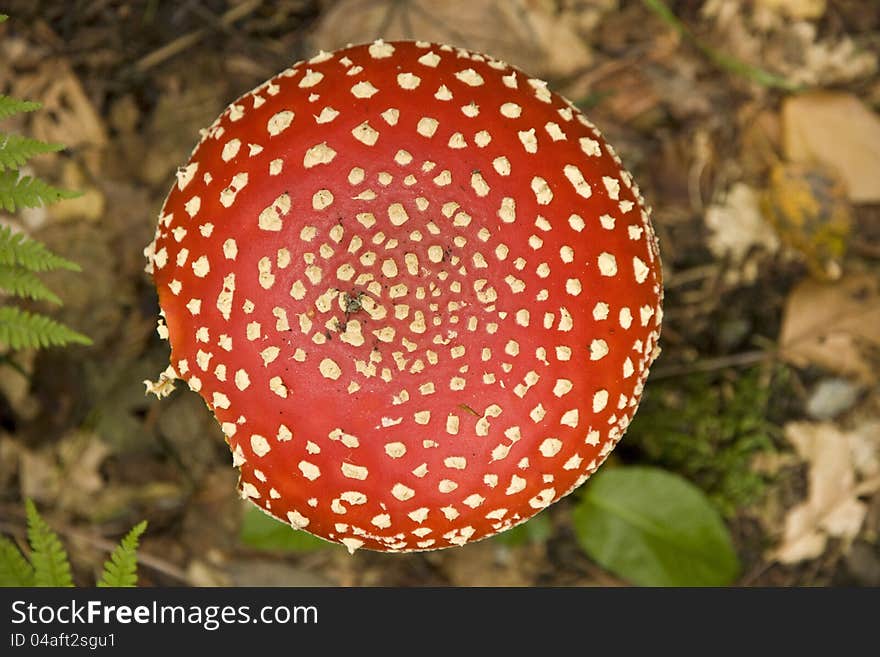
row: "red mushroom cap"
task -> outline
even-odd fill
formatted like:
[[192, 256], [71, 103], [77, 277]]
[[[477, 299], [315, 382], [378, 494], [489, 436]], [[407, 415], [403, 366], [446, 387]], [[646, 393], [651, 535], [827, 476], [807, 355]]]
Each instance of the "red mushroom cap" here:
[[244, 497], [283, 522], [354, 549], [409, 551], [450, 547], [499, 533], [531, 517], [584, 482], [605, 459], [632, 419], [657, 348], [662, 296], [660, 262], [647, 208], [620, 160], [579, 110], [535, 79], [485, 55], [436, 44], [377, 41], [302, 61], [238, 99], [206, 131], [165, 202], [154, 242], [147, 250], [173, 355], [164, 379], [182, 378], [207, 401], [228, 439]]

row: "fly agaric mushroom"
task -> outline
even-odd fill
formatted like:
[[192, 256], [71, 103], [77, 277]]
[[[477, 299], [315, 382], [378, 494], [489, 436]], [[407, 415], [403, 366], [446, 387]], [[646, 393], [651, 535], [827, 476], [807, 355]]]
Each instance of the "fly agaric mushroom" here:
[[579, 110], [535, 79], [485, 55], [433, 43], [377, 41], [302, 61], [233, 102], [204, 134], [165, 200], [154, 242], [145, 250], [163, 308], [158, 333], [171, 341], [171, 367], [149, 389], [163, 397], [179, 377], [202, 396], [220, 424], [240, 473], [240, 493], [268, 514], [352, 550], [408, 551], [444, 548], [487, 537], [524, 521], [582, 484], [607, 457], [634, 415], [659, 337], [662, 291], [660, 261], [647, 207], [618, 157]]

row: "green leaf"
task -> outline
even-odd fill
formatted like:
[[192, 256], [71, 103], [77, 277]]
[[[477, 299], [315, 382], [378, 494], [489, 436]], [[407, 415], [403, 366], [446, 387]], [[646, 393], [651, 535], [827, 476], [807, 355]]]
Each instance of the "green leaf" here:
[[72, 587], [73, 583], [67, 554], [57, 535], [48, 525], [39, 514], [32, 500], [28, 499], [26, 503], [26, 510], [28, 529], [28, 539], [32, 549], [31, 560], [34, 570], [34, 581], [36, 587]]
[[17, 169], [23, 165], [32, 157], [36, 155], [63, 150], [64, 144], [50, 143], [18, 135], [0, 133], [0, 173], [6, 169]]
[[297, 552], [312, 551], [329, 547], [329, 543], [304, 531], [294, 529], [290, 526], [271, 517], [257, 507], [251, 506], [245, 512], [239, 538], [246, 545], [263, 550], [290, 551]]
[[20, 100], [1, 94], [0, 95], [0, 120], [2, 120], [19, 113], [26, 112], [31, 112], [41, 108], [43, 104], [33, 101]]
[[131, 529], [112, 553], [110, 559], [105, 562], [103, 574], [97, 584], [98, 587], [134, 587], [137, 583], [137, 551], [140, 537], [147, 527], [147, 521], [142, 521]]
[[31, 271], [18, 267], [7, 267], [0, 264], [0, 290], [18, 297], [49, 301], [61, 305], [61, 299], [56, 295]]
[[53, 346], [61, 346], [73, 343], [87, 345], [91, 345], [91, 340], [86, 336], [73, 330], [62, 324], [43, 315], [29, 313], [14, 307], [0, 307], [0, 346], [4, 345], [12, 349], [17, 350], [24, 348], [39, 348]]
[[49, 271], [57, 269], [66, 269], [72, 271], [80, 271], [79, 265], [53, 253], [43, 244], [37, 240], [28, 238], [23, 233], [15, 232], [8, 226], [2, 226], [0, 230], [0, 265], [20, 266], [32, 271]]
[[573, 514], [574, 528], [580, 544], [591, 557], [607, 569], [636, 584], [647, 586], [723, 586], [731, 583], [739, 573], [739, 564], [726, 528], [717, 512], [699, 489], [681, 477], [660, 469], [645, 467], [621, 467], [607, 470], [595, 475], [585, 487]]
[[18, 170], [8, 170], [0, 174], [0, 207], [9, 212], [15, 212], [16, 208], [27, 207], [37, 207], [57, 202], [63, 199], [78, 197], [80, 193], [54, 187], [37, 178], [29, 176], [19, 176]]
[[10, 540], [4, 537], [0, 537], [0, 587], [32, 587], [34, 583], [34, 569], [21, 553], [15, 544]]

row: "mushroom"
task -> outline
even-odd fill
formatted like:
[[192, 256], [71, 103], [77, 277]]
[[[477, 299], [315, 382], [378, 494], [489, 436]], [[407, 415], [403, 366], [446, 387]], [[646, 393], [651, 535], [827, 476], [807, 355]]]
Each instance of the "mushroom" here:
[[163, 309], [158, 332], [171, 342], [171, 367], [148, 389], [165, 396], [178, 377], [201, 395], [218, 420], [240, 472], [239, 493], [271, 516], [352, 550], [362, 547], [387, 552], [443, 549], [496, 534], [521, 523], [581, 485], [605, 460], [634, 416], [651, 363], [658, 353], [662, 292], [659, 256], [648, 208], [614, 151], [579, 110], [540, 81], [486, 55], [434, 43], [376, 41], [301, 61], [233, 102], [205, 132], [164, 203], [154, 241], [145, 251]]

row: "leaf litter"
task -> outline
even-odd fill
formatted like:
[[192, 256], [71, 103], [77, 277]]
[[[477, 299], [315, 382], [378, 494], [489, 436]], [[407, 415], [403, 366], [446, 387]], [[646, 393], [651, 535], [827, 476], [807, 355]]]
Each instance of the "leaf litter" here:
[[[616, 0], [312, 1], [268, 2], [230, 22], [223, 1], [210, 9], [159, 3], [153, 13], [130, 12], [117, 0], [74, 9], [42, 0], [7, 2], [16, 20], [0, 26], [0, 92], [38, 97], [53, 107], [52, 116], [30, 117], [10, 129], [35, 132], [75, 147], [35, 162], [52, 180], [88, 189], [83, 201], [36, 216], [25, 226], [80, 262], [90, 275], [62, 286], [63, 312], [87, 318], [100, 348], [91, 353], [20, 354], [27, 380], [0, 364], [0, 486], [6, 494], [0, 514], [14, 530], [23, 528], [20, 487], [39, 488], [56, 516], [94, 537], [120, 532], [144, 517], [150, 520], [142, 551], [154, 559], [141, 577], [151, 583], [247, 582], [248, 562], [259, 563], [262, 582], [292, 566], [336, 584], [531, 584], [586, 585], [618, 583], [583, 553], [574, 536], [574, 497], [546, 511], [548, 536], [516, 546], [490, 540], [458, 551], [392, 557], [325, 550], [268, 554], [241, 542], [242, 506], [232, 491], [228, 453], [206, 409], [176, 403], [182, 421], [171, 423], [164, 407], [142, 398], [137, 371], [156, 368], [155, 300], [143, 276], [139, 247], [147, 241], [170, 176], [206, 124], [231, 99], [312, 50], [383, 36], [441, 40], [492, 53], [545, 78], [583, 107], [617, 148], [654, 207], [668, 285], [663, 360], [655, 373], [724, 370], [725, 378], [738, 377], [742, 365], [782, 358], [796, 382], [777, 421], [789, 427], [778, 451], [754, 460], [790, 488], [797, 462], [806, 470], [806, 484], [783, 500], [780, 525], [766, 529], [778, 549], [749, 564], [747, 535], [729, 523], [746, 572], [758, 568], [757, 584], [825, 583], [840, 568], [833, 555], [873, 539], [870, 509], [880, 505], [876, 482], [880, 468], [878, 372], [880, 214], [877, 210], [877, 111], [880, 94], [876, 47], [880, 26], [859, 1], [783, 0], [622, 3]], [[803, 423], [802, 392], [829, 374], [848, 378], [864, 392], [831, 422]], [[638, 463], [626, 439], [605, 469]], [[78, 574], [100, 565], [103, 556], [83, 549]], [[688, 37], [649, 7], [663, 4], [686, 29]], [[739, 339], [722, 338], [730, 320], [743, 328]], [[744, 518], [762, 516], [760, 503], [740, 511]], [[828, 261], [838, 265], [837, 277], [828, 275]], [[217, 62], [217, 50], [236, 54]]]
[[824, 551], [829, 538], [840, 539], [847, 547], [857, 535], [865, 518], [868, 504], [859, 498], [880, 491], [880, 476], [858, 482], [854, 456], [864, 460], [864, 437], [859, 434], [843, 431], [831, 423], [791, 422], [785, 428], [786, 438], [808, 466], [808, 495], [805, 501], [789, 510], [780, 542], [773, 553], [774, 558], [783, 563], [795, 563], [820, 556]]

